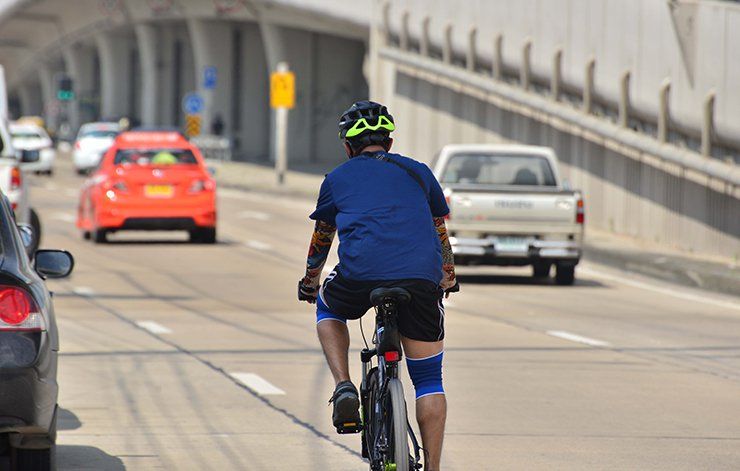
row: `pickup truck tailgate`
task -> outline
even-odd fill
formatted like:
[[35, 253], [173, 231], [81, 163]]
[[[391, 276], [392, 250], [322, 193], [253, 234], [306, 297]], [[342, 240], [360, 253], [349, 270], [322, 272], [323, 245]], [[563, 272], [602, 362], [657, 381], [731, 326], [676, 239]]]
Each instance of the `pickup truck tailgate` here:
[[451, 219], [456, 223], [463, 223], [467, 226], [473, 227], [477, 224], [485, 225], [492, 222], [501, 223], [509, 223], [524, 222], [529, 223], [574, 224], [576, 215], [576, 198], [573, 192], [554, 193], [546, 192], [539, 193], [503, 192], [453, 190], [450, 196]]

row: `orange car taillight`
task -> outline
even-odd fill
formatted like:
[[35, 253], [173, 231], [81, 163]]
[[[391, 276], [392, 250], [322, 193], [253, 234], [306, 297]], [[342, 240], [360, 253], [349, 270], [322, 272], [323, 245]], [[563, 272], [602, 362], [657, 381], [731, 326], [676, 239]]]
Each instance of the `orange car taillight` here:
[[11, 173], [11, 190], [16, 190], [20, 188], [22, 183], [22, 177], [20, 169], [17, 167], [13, 167]]
[[121, 181], [117, 181], [116, 183], [112, 185], [112, 188], [116, 190], [121, 192], [125, 192], [129, 190], [125, 182]]
[[215, 185], [214, 185], [213, 181], [209, 180], [197, 179], [192, 182], [189, 189], [189, 193], [198, 193], [204, 191], [212, 191]]
[[24, 331], [28, 332], [45, 330], [45, 325], [43, 317], [37, 305], [29, 293], [22, 289], [14, 286], [0, 286], [0, 331]]

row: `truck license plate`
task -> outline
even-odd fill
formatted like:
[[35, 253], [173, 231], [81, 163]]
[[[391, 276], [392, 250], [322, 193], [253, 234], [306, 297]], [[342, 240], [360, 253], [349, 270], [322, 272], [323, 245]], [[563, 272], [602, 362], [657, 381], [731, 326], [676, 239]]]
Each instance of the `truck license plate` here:
[[522, 237], [499, 237], [494, 241], [496, 251], [505, 252], [522, 252], [526, 253], [529, 249], [529, 239]]

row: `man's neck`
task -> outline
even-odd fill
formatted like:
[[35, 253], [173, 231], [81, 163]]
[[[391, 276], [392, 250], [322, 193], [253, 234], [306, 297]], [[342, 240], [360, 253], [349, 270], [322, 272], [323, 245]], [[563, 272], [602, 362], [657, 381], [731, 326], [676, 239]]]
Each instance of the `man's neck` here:
[[365, 147], [358, 155], [363, 153], [367, 153], [384, 152], [386, 151], [384, 147], [380, 145], [372, 145]]

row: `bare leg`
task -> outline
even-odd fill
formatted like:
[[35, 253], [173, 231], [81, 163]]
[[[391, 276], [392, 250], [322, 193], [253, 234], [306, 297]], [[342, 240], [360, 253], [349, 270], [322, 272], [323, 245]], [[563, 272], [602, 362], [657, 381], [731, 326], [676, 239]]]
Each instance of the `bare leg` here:
[[[425, 396], [416, 401], [416, 417], [420, 428], [423, 446], [426, 451], [425, 456], [425, 471], [439, 471], [446, 418], [447, 406], [445, 395], [440, 394]], [[424, 342], [403, 338], [404, 351], [408, 358], [424, 358], [435, 355], [443, 350], [443, 342]]]
[[345, 323], [333, 320], [325, 320], [317, 324], [317, 333], [328, 364], [336, 384], [341, 382], [350, 380], [348, 361], [348, 353], [350, 342], [349, 331]]

